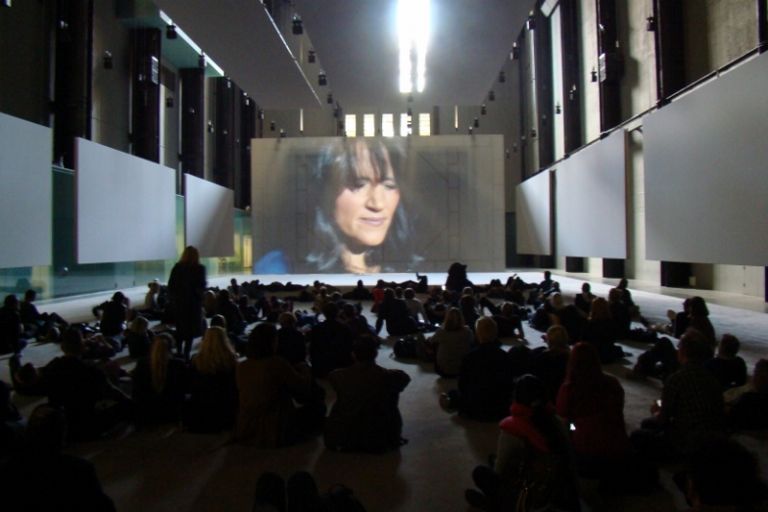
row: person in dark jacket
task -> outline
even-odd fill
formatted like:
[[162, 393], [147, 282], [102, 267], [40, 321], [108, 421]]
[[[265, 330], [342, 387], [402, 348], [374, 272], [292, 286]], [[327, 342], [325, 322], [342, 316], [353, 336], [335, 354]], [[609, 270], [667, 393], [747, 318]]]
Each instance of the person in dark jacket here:
[[46, 403], [35, 408], [28, 421], [25, 434], [26, 439], [24, 447], [15, 455], [0, 465], [0, 492], [3, 496], [3, 510], [77, 510], [99, 512], [110, 512], [115, 510], [112, 500], [104, 493], [92, 463], [82, 458], [62, 453], [67, 427], [64, 412]]
[[498, 340], [497, 325], [491, 317], [481, 317], [475, 324], [475, 340], [479, 345], [463, 358], [458, 379], [458, 409], [460, 416], [487, 421], [500, 420], [507, 412], [514, 387], [509, 356], [502, 348]]
[[370, 336], [363, 336], [354, 342], [352, 351], [355, 362], [351, 366], [331, 372], [327, 377], [337, 396], [336, 401], [325, 423], [325, 443], [328, 448], [344, 451], [380, 452], [398, 448], [401, 444], [402, 420], [398, 405], [399, 395], [412, 379], [402, 370], [382, 368], [375, 363], [377, 351], [377, 340]]
[[173, 310], [173, 315], [177, 330], [178, 349], [179, 353], [183, 352], [185, 359], [190, 357], [193, 340], [202, 335], [204, 326], [202, 307], [204, 293], [206, 285], [206, 268], [200, 264], [200, 258], [198, 250], [192, 246], [188, 246], [184, 250], [180, 259], [174, 266], [171, 272], [168, 284], [168, 291]]
[[18, 355], [26, 345], [26, 341], [22, 338], [23, 326], [19, 311], [19, 303], [18, 299], [15, 295], [11, 294], [5, 297], [3, 306], [0, 310], [0, 354], [14, 353]]
[[308, 335], [310, 347], [309, 352], [313, 376], [318, 377], [324, 377], [332, 370], [348, 366], [352, 363], [351, 351], [353, 339], [352, 331], [345, 325], [338, 320], [338, 308], [334, 302], [328, 302], [323, 307], [323, 313], [325, 320], [312, 328]]

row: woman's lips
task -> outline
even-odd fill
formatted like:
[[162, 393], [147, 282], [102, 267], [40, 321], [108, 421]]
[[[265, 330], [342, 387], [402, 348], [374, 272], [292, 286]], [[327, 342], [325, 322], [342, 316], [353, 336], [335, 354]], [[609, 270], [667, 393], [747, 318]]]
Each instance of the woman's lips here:
[[366, 225], [374, 227], [379, 227], [385, 224], [386, 220], [386, 217], [365, 217], [360, 219], [360, 222]]

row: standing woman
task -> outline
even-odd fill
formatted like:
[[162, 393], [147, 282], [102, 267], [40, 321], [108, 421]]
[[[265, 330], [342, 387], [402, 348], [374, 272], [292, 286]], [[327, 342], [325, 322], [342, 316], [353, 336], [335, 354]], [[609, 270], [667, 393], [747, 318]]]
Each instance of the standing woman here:
[[171, 301], [177, 332], [178, 352], [181, 353], [182, 345], [185, 359], [189, 360], [193, 339], [202, 335], [204, 327], [202, 308], [203, 295], [206, 287], [206, 271], [204, 266], [200, 264], [200, 258], [198, 250], [192, 246], [187, 246], [184, 250], [179, 261], [175, 264], [171, 272], [168, 284], [168, 291]]

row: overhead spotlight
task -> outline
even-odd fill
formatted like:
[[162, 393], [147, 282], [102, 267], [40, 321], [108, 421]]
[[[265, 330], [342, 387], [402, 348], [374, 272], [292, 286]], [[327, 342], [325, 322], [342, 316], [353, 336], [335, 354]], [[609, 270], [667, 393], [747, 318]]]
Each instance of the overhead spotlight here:
[[113, 57], [110, 51], [104, 51], [103, 58], [103, 67], [108, 70], [113, 69]]
[[258, 118], [261, 120], [265, 119], [264, 118], [264, 111], [260, 109], [259, 108], [258, 114]]
[[169, 39], [177, 39], [178, 35], [176, 29], [176, 25], [172, 24], [168, 24], [166, 27], [166, 38]]
[[198, 58], [198, 67], [203, 69], [205, 68], [207, 63], [206, 61], [206, 57], [204, 53], [201, 53], [199, 57]]
[[287, 136], [287, 132], [283, 129], [281, 127], [279, 134], [281, 139], [282, 138], [286, 138]]
[[562, 112], [562, 108], [559, 102], [558, 102], [555, 107], [555, 113], [557, 114], [561, 114]]
[[596, 82], [598, 81], [598, 75], [597, 71], [595, 67], [593, 67], [590, 73], [591, 77], [591, 82], [595, 83]]
[[329, 104], [333, 104], [333, 97], [332, 93], [329, 92], [327, 95], [327, 103]]
[[488, 97], [489, 101], [495, 101], [495, 94], [493, 90], [492, 89], [489, 93]]
[[506, 80], [505, 72], [504, 71], [500, 71], [498, 79], [499, 83], [504, 83]]
[[655, 16], [651, 16], [646, 18], [646, 30], [650, 32], [655, 32], [657, 27], [656, 20]]
[[526, 29], [530, 31], [535, 30], [535, 24], [536, 26], [535, 18], [533, 12], [531, 12], [528, 17], [526, 21]]
[[510, 60], [519, 60], [520, 56], [520, 48], [517, 43], [516, 41], [515, 43], [513, 43], [512, 49], [510, 53]]
[[174, 106], [174, 98], [170, 96], [166, 98], [165, 101], [166, 108], [173, 108]]
[[474, 128], [479, 128], [479, 119], [476, 117], [475, 116], [473, 123]]
[[273, 131], [273, 133], [276, 129], [276, 124], [274, 120], [272, 121], [270, 121], [270, 126], [269, 124], [270, 131]]
[[215, 130], [213, 122], [209, 120], [207, 123], [207, 129], [208, 133], [214, 133]]
[[321, 86], [326, 86], [327, 84], [327, 77], [324, 71], [321, 71], [318, 75], [318, 85]]
[[468, 128], [468, 134], [471, 135], [473, 134], [473, 127], [471, 124]]
[[537, 132], [535, 128], [532, 128], [530, 132], [530, 137], [532, 138], [536, 138], [537, 136]]
[[292, 33], [295, 35], [299, 35], [303, 34], [303, 23], [300, 17], [296, 14], [293, 16], [292, 23]]
[[308, 62], [311, 63], [315, 63], [316, 61], [316, 54], [314, 50], [310, 49], [308, 52], [307, 57]]
[[486, 115], [487, 113], [487, 109], [485, 104], [482, 104], [481, 107], [481, 115]]

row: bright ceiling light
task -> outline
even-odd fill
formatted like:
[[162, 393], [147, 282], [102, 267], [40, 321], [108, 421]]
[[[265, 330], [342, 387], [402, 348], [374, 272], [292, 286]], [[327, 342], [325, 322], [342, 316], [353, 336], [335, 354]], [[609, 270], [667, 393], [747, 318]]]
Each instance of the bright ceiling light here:
[[411, 93], [415, 88], [417, 92], [423, 92], [426, 84], [426, 56], [429, 38], [430, 18], [430, 0], [398, 0], [398, 7], [397, 16], [400, 51], [399, 55], [400, 71], [399, 84], [401, 93]]

